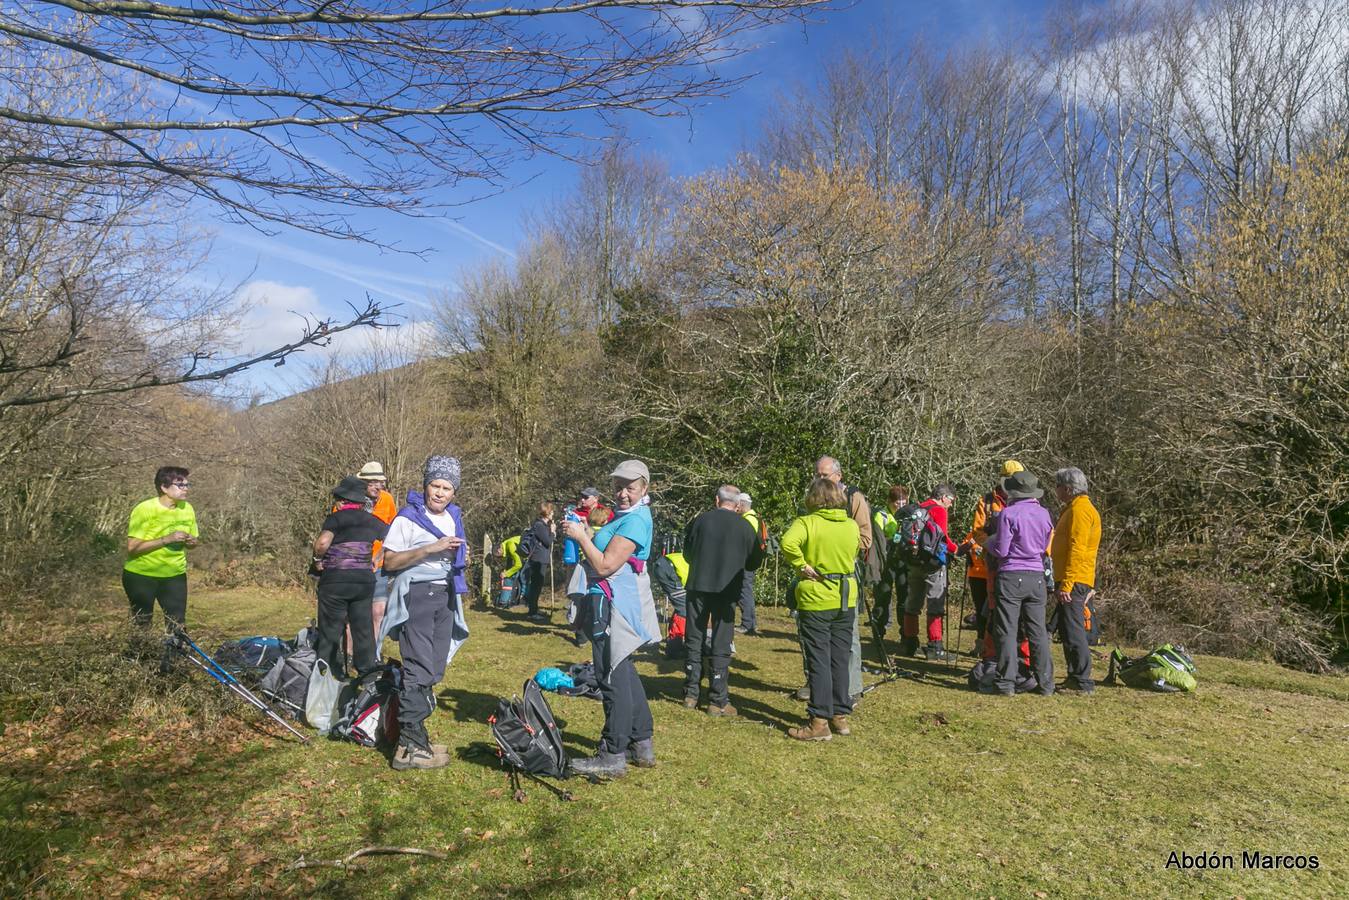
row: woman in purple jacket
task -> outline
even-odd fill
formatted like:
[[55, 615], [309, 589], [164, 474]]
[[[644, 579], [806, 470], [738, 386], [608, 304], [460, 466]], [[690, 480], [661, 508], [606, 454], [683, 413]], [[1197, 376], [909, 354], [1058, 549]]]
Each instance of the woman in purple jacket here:
[[1022, 626], [1030, 645], [1031, 665], [1038, 683], [1037, 692], [1048, 697], [1054, 690], [1052, 658], [1045, 617], [1047, 596], [1044, 561], [1051, 539], [1053, 524], [1049, 512], [1038, 502], [1043, 493], [1034, 474], [1022, 471], [1002, 479], [1001, 485], [1008, 504], [999, 515], [998, 526], [984, 549], [996, 562], [995, 591], [997, 599], [991, 624], [997, 665], [996, 679], [990, 684], [980, 684], [980, 693], [1013, 695], [1018, 669], [1018, 625]]

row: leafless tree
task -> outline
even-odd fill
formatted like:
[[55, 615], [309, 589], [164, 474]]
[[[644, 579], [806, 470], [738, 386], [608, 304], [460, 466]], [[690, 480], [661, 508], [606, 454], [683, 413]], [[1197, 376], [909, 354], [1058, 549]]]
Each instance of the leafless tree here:
[[[206, 6], [120, 0], [19, 0], [0, 11], [0, 35], [22, 62], [6, 72], [0, 122], [28, 137], [28, 148], [0, 155], [0, 167], [96, 178], [144, 178], [181, 198], [205, 198], [230, 218], [265, 226], [283, 224], [327, 234], [361, 236], [340, 210], [357, 206], [414, 210], [435, 187], [498, 182], [507, 161], [539, 152], [566, 152], [590, 124], [603, 125], [624, 109], [666, 116], [733, 87], [739, 79], [722, 74], [720, 64], [746, 51], [753, 30], [803, 17], [828, 0], [537, 0], [496, 7], [460, 0], [415, 4], [320, 0], [226, 0]], [[39, 103], [68, 60], [73, 61], [95, 99], [137, 93], [132, 109], [110, 113], [98, 104]], [[88, 136], [104, 137], [118, 152], [88, 153], [84, 145]]]

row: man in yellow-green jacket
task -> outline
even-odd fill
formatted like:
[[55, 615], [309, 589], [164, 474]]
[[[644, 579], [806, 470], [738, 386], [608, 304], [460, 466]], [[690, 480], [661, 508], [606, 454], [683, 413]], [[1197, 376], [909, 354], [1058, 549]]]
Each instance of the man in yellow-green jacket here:
[[1086, 477], [1079, 468], [1071, 467], [1057, 470], [1055, 474], [1055, 494], [1062, 509], [1051, 540], [1051, 555], [1055, 577], [1055, 596], [1058, 602], [1057, 621], [1068, 670], [1068, 678], [1058, 688], [1090, 693], [1094, 691], [1087, 631], [1088, 600], [1094, 589], [1098, 549], [1101, 537], [1101, 519], [1089, 497]]
[[833, 734], [848, 735], [853, 702], [849, 692], [849, 670], [859, 585], [854, 573], [860, 541], [859, 525], [846, 511], [847, 498], [842, 485], [828, 478], [815, 478], [805, 497], [806, 514], [794, 520], [781, 539], [781, 557], [798, 579], [793, 592], [801, 643], [806, 663], [809, 697], [807, 708], [809, 724], [787, 730], [790, 737], [804, 741], [828, 741]]

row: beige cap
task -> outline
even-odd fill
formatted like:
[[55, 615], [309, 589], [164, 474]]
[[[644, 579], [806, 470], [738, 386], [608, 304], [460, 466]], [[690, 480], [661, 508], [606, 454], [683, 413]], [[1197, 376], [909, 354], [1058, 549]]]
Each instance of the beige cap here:
[[374, 461], [370, 461], [364, 465], [357, 475], [358, 478], [368, 481], [379, 480], [387, 480], [384, 470], [380, 462]]
[[645, 463], [634, 459], [622, 461], [611, 473], [611, 477], [627, 480], [642, 479], [650, 483], [649, 470]]

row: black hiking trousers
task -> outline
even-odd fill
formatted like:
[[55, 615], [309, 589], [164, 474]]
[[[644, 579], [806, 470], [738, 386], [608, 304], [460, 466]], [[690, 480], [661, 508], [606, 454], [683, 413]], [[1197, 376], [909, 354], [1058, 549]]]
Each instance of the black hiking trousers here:
[[544, 563], [529, 560], [524, 566], [527, 572], [525, 598], [528, 607], [527, 614], [534, 615], [539, 612], [539, 600], [544, 584]]
[[1085, 624], [1085, 609], [1086, 599], [1091, 590], [1089, 586], [1075, 582], [1070, 593], [1070, 602], [1066, 604], [1060, 603], [1057, 614], [1058, 631], [1063, 646], [1069, 678], [1085, 689], [1093, 688], [1092, 661]]
[[1043, 571], [999, 571], [995, 577], [996, 603], [990, 625], [993, 634], [997, 667], [995, 686], [1005, 694], [1013, 694], [1018, 674], [1018, 630], [1023, 628], [1029, 645], [1032, 668], [1038, 683], [1038, 692], [1047, 695], [1054, 692], [1053, 665], [1045, 617], [1047, 589]]
[[592, 641], [595, 673], [600, 691], [605, 717], [599, 748], [601, 754], [624, 755], [630, 746], [653, 737], [654, 724], [645, 690], [630, 654], [610, 670], [607, 658], [609, 643], [607, 637]]
[[410, 747], [431, 748], [425, 724], [436, 706], [434, 686], [443, 680], [453, 633], [455, 600], [447, 583], [416, 582], [410, 585], [405, 599], [409, 618], [399, 626], [398, 642], [403, 669], [403, 681], [399, 699], [400, 743]]
[[345, 641], [345, 627], [350, 623], [352, 639], [352, 663], [359, 675], [364, 675], [376, 667], [375, 642], [371, 607], [375, 584], [373, 579], [366, 581], [330, 581], [326, 583], [321, 579], [318, 585], [318, 636], [315, 647], [317, 656], [325, 660], [334, 676], [342, 679], [346, 678]]
[[187, 575], [183, 574], [169, 577], [154, 577], [131, 572], [124, 569], [122, 573], [122, 583], [128, 598], [133, 621], [139, 628], [146, 629], [151, 625], [154, 605], [158, 602], [166, 620], [180, 625], [184, 623], [187, 600]]
[[707, 632], [711, 632], [711, 646], [708, 654], [709, 704], [720, 707], [728, 703], [728, 674], [731, 655], [730, 650], [733, 639], [736, 607], [742, 596], [740, 585], [733, 582], [729, 588], [719, 593], [708, 593], [693, 591], [687, 593], [687, 614], [685, 626], [685, 647], [686, 651], [684, 697], [699, 697], [703, 672], [703, 658]]
[[811, 717], [825, 718], [851, 714], [850, 669], [854, 628], [857, 611], [855, 607], [850, 609], [801, 610], [797, 613], [800, 642], [803, 650], [810, 696], [806, 711]]

